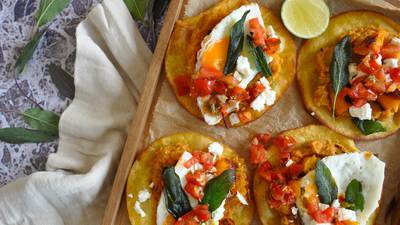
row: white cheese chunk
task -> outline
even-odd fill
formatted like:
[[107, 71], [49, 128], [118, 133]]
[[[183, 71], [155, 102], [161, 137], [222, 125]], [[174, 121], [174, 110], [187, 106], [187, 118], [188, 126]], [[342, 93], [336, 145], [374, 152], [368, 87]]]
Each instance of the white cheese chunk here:
[[242, 204], [244, 205], [248, 205], [248, 203], [244, 196], [239, 192], [238, 191], [236, 196], [241, 203]]
[[393, 39], [392, 37], [391, 44], [395, 45], [400, 46], [400, 38], [396, 37], [394, 37]]
[[344, 208], [339, 208], [338, 213], [338, 220], [341, 221], [346, 221], [344, 220], [351, 221], [357, 221], [356, 211], [355, 213], [355, 211]]
[[387, 58], [389, 59], [385, 59], [384, 62], [384, 66], [390, 68], [395, 68], [399, 67], [398, 64], [398, 59], [396, 58]]
[[168, 215], [168, 212], [166, 207], [164, 194], [162, 191], [161, 194], [159, 202], [157, 207], [156, 218], [156, 224], [159, 225], [163, 225]]
[[319, 204], [319, 208], [323, 211], [330, 207], [331, 206], [326, 204], [320, 203]]
[[146, 214], [143, 210], [140, 205], [140, 202], [138, 201], [136, 201], [134, 206], [134, 210], [142, 217], [145, 217], [146, 215]]
[[149, 198], [150, 200], [151, 194], [147, 189], [145, 189], [140, 191], [139, 190], [138, 196], [138, 200], [141, 204], [142, 203], [148, 200]]
[[208, 147], [208, 151], [213, 154], [219, 157], [223, 154], [223, 150], [224, 150], [223, 146], [219, 143], [218, 142], [215, 142], [211, 143]]
[[370, 120], [372, 117], [372, 109], [369, 103], [367, 103], [360, 107], [351, 106], [349, 109], [349, 111], [350, 115], [354, 118], [357, 118], [361, 120]]
[[268, 106], [273, 105], [276, 99], [276, 92], [272, 90], [266, 90], [256, 97], [250, 105], [251, 107], [252, 108], [257, 111], [261, 111], [264, 110], [266, 104]]
[[233, 76], [238, 82], [242, 81], [242, 75], [237, 71], [236, 70], [233, 74]]
[[229, 118], [231, 125], [235, 125], [240, 123], [240, 120], [237, 113], [231, 113], [229, 116]]
[[224, 216], [225, 208], [224, 208], [226, 200], [226, 198], [217, 209], [211, 213], [212, 220], [216, 222], [217, 222], [223, 218]]
[[185, 176], [190, 170], [184, 166], [185, 165], [183, 164], [192, 158], [192, 154], [186, 151], [184, 151], [180, 158], [175, 166], [175, 173], [179, 176], [182, 186], [185, 186], [186, 184], [186, 180]]
[[248, 58], [244, 56], [239, 56], [237, 61], [236, 70], [242, 75], [242, 79], [239, 84], [238, 86], [244, 89], [248, 86], [248, 85], [254, 78], [257, 74], [258, 73], [257, 69], [252, 66]]
[[375, 60], [375, 61], [378, 65], [382, 65], [382, 55], [380, 54], [378, 54], [378, 56]]
[[278, 38], [278, 37], [274, 29], [271, 25], [268, 25], [266, 29], [266, 31], [267, 35], [271, 38]]
[[332, 207], [336, 208], [340, 208], [340, 203], [338, 199], [335, 199], [332, 203]]
[[293, 206], [291, 209], [291, 211], [293, 215], [297, 215], [298, 213], [298, 208]]
[[289, 159], [286, 163], [285, 165], [286, 167], [290, 167], [294, 162], [293, 160]]

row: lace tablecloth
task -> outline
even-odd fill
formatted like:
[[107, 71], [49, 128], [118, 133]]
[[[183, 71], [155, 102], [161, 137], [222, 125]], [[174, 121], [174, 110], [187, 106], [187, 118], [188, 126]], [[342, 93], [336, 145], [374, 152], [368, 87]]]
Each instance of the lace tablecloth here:
[[[21, 50], [30, 40], [33, 34], [34, 16], [40, 2], [39, 0], [0, 0], [0, 128], [26, 126], [22, 118], [17, 114], [8, 111], [13, 110], [23, 111], [36, 106], [25, 97], [22, 91], [39, 104], [43, 108], [60, 114], [70, 104], [71, 100], [61, 96], [51, 80], [46, 67], [51, 63], [59, 65], [72, 75], [74, 71], [75, 51], [76, 42], [75, 35], [76, 26], [84, 19], [87, 14], [100, 0], [72, 0], [69, 5], [51, 24], [34, 55], [17, 81], [21, 89], [19, 89], [14, 78], [14, 64]], [[36, 171], [44, 170], [48, 154], [57, 150], [57, 140], [49, 143], [16, 145], [0, 142], [0, 187], [20, 177], [28, 175]], [[140, 24], [142, 34], [146, 37], [147, 29]]]

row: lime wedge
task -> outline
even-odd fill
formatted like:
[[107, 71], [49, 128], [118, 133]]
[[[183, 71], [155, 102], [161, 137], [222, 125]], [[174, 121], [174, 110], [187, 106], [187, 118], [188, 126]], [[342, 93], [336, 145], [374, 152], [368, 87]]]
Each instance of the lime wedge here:
[[294, 35], [298, 37], [308, 39], [316, 37], [323, 33], [326, 29], [328, 27], [330, 15], [329, 8], [323, 0], [286, 0], [283, 4], [281, 10], [281, 16], [284, 24], [289, 31]]

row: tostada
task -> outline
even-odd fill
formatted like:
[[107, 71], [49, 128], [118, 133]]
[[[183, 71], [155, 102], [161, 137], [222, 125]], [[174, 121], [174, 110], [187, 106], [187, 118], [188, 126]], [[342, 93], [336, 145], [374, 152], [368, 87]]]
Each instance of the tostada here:
[[180, 133], [165, 137], [154, 142], [136, 160], [131, 170], [126, 189], [126, 196], [128, 212], [131, 223], [135, 225], [176, 225], [195, 224], [250, 225], [253, 214], [253, 205], [250, 197], [248, 171], [243, 158], [239, 157], [233, 150], [211, 138], [195, 133]]
[[382, 138], [391, 134], [398, 130], [400, 126], [400, 70], [399, 66], [400, 52], [400, 25], [384, 15], [367, 11], [351, 11], [339, 15], [332, 18], [327, 30], [320, 36], [304, 43], [298, 57], [298, 68], [297, 77], [306, 108], [320, 121], [332, 129], [348, 137], [365, 140]]
[[369, 152], [362, 152], [358, 151], [353, 141], [323, 126], [312, 125], [296, 129], [286, 131], [273, 138], [266, 134], [256, 136], [251, 142], [251, 162], [259, 165], [254, 178], [254, 197], [262, 224], [269, 225], [373, 225], [378, 213], [384, 178], [385, 163]]
[[167, 50], [165, 63], [167, 78], [173, 89], [178, 100], [184, 108], [210, 125], [224, 125], [228, 127], [241, 126], [258, 118], [277, 102], [294, 78], [296, 47], [290, 35], [281, 22], [263, 5], [247, 0], [222, 0], [212, 7], [196, 16], [177, 21]]

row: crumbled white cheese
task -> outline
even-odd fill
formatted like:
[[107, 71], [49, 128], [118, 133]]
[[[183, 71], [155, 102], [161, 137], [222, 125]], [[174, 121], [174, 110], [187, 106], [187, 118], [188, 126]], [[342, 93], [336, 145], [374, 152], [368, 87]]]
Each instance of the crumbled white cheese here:
[[294, 162], [294, 161], [290, 159], [286, 162], [285, 166], [287, 167], [291, 166]]
[[268, 27], [267, 25], [266, 31], [267, 35], [271, 38], [278, 38], [278, 37], [274, 29], [270, 24]]
[[181, 181], [181, 183], [183, 186], [186, 185], [186, 181], [185, 176], [189, 171], [189, 169], [184, 166], [184, 163], [192, 158], [192, 154], [186, 151], [184, 151], [180, 158], [175, 166], [175, 173], [180, 177]]
[[338, 220], [341, 221], [346, 221], [344, 220], [353, 221], [357, 221], [356, 211], [355, 213], [355, 211], [344, 208], [339, 208], [338, 213]]
[[140, 202], [138, 201], [136, 201], [134, 206], [134, 210], [142, 217], [145, 217], [146, 215], [146, 214], [143, 210], [140, 205]]
[[340, 207], [340, 203], [338, 199], [335, 199], [332, 203], [332, 207], [337, 208], [339, 208]]
[[276, 99], [276, 92], [271, 90], [267, 90], [263, 92], [267, 93], [266, 94], [266, 105], [269, 106], [273, 105]]
[[231, 125], [235, 125], [240, 123], [240, 120], [237, 114], [235, 113], [231, 113], [229, 117], [229, 118]]
[[239, 192], [237, 192], [236, 196], [241, 203], [241, 204], [246, 205], [248, 205], [248, 203], [244, 196]]
[[259, 82], [266, 88], [264, 89], [270, 90], [271, 89], [269, 81], [264, 77], [261, 77], [259, 80]]
[[229, 102], [228, 100], [227, 107], [228, 105], [226, 112], [229, 113], [234, 112], [239, 110], [240, 106], [240, 102], [235, 100], [230, 100]]
[[238, 82], [242, 81], [242, 75], [237, 71], [236, 70], [233, 74], [233, 76]]
[[268, 106], [273, 105], [276, 99], [276, 92], [272, 90], [266, 90], [259, 95], [252, 101], [250, 105], [251, 107], [252, 108], [257, 111], [261, 111], [264, 110], [266, 104]]
[[129, 197], [127, 198], [133, 198], [133, 194], [131, 193], [130, 192], [127, 196]]
[[310, 114], [311, 116], [315, 116], [316, 115], [315, 112], [311, 112]]
[[293, 215], [297, 215], [298, 211], [298, 208], [297, 207], [293, 207], [292, 206], [291, 211]]
[[392, 37], [391, 44], [393, 44], [399, 46], [400, 46], [400, 38], [396, 37], [394, 37], [393, 39]]
[[141, 204], [142, 203], [148, 200], [149, 198], [150, 200], [151, 194], [147, 189], [145, 189], [140, 191], [139, 190], [138, 196], [138, 200]]
[[211, 213], [212, 219], [213, 221], [217, 221], [221, 220], [224, 216], [225, 208], [224, 208], [226, 200], [226, 198], [217, 209]]
[[217, 142], [215, 142], [211, 143], [208, 147], [208, 151], [213, 154], [217, 156], [221, 156], [223, 154], [223, 150], [224, 150], [222, 145], [221, 144]]
[[369, 103], [367, 103], [360, 107], [351, 106], [349, 109], [349, 112], [351, 116], [351, 117], [360, 119], [361, 120], [370, 120], [372, 117], [372, 109]]
[[378, 56], [375, 60], [377, 64], [382, 65], [382, 55], [380, 54], [378, 54]]
[[163, 225], [164, 223], [164, 222], [168, 216], [169, 213], [166, 206], [164, 192], [161, 192], [161, 194], [159, 202], [157, 207], [156, 216], [156, 224], [159, 225]]
[[236, 69], [238, 72], [246, 77], [253, 75], [251, 74], [257, 73], [251, 67], [251, 65], [248, 58], [244, 56], [239, 56], [237, 60], [237, 64]]
[[384, 66], [390, 68], [394, 68], [399, 67], [398, 63], [398, 59], [396, 58], [387, 58], [389, 59], [385, 59], [384, 62]]
[[385, 81], [388, 82], [392, 82], [393, 81], [390, 74], [385, 74]]
[[320, 203], [319, 204], [319, 208], [323, 211], [330, 207], [331, 206], [326, 204]]

